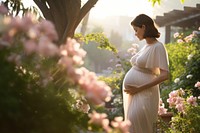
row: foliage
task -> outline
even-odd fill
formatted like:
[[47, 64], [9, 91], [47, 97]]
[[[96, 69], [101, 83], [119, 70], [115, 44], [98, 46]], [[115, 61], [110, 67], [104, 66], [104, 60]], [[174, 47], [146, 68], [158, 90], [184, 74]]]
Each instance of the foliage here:
[[169, 43], [171, 44], [166, 44], [166, 48], [168, 52], [169, 62], [170, 75], [170, 80], [173, 81], [178, 77], [180, 77], [182, 73], [186, 72], [185, 67], [186, 64], [185, 64], [188, 59], [186, 58], [191, 54], [196, 54], [197, 50], [195, 45], [190, 43]]
[[112, 95], [112, 100], [106, 104], [107, 109], [105, 109], [106, 114], [108, 114], [108, 119], [112, 120], [113, 119], [116, 117], [120, 116], [123, 117], [123, 111], [122, 94], [122, 85], [123, 73], [119, 73], [117, 74], [113, 74], [108, 77], [106, 77], [100, 76], [99, 78], [107, 83], [112, 89], [113, 97]]
[[21, 132], [19, 133], [28, 132], [46, 132], [50, 133], [61, 132], [75, 132], [87, 130], [88, 123], [84, 121], [89, 121], [88, 113], [89, 107], [88, 103], [95, 106], [103, 103], [108, 100], [111, 94], [110, 89], [103, 81], [99, 81], [94, 73], [81, 66], [83, 63], [83, 58], [86, 54], [84, 50], [80, 48], [80, 44], [73, 39], [68, 38], [67, 42], [59, 47], [53, 43], [58, 39], [52, 22], [46, 21], [47, 20], [37, 21], [30, 13], [21, 18], [3, 15], [1, 14], [0, 20], [1, 24], [0, 39], [0, 60], [1, 58], [0, 67], [1, 67], [0, 74], [5, 76], [4, 78], [0, 78], [0, 91], [1, 97], [0, 106], [1, 112], [0, 114], [1, 132]]
[[25, 8], [27, 7], [24, 7], [24, 5], [21, 0], [13, 0], [15, 1], [11, 0], [7, 0], [4, 2], [3, 3], [9, 10], [9, 14], [14, 15], [12, 16], [16, 16], [20, 15], [20, 12], [23, 16], [24, 15], [28, 12], [33, 12], [31, 13], [39, 14], [39, 12], [37, 8], [33, 6], [29, 7]]
[[161, 0], [149, 0], [152, 4], [152, 6], [155, 6], [156, 3], [160, 4], [161, 2]]
[[179, 79], [181, 80], [174, 86], [181, 88], [179, 87], [181, 87], [185, 89], [185, 90], [189, 90], [192, 91], [192, 92], [194, 96], [198, 96], [200, 93], [200, 91], [196, 89], [195, 90], [194, 84], [198, 81], [200, 80], [200, 56], [199, 51], [198, 53], [194, 55], [190, 61], [189, 60], [186, 66], [186, 72], [181, 75]]
[[81, 42], [83, 42], [87, 44], [89, 44], [89, 42], [97, 42], [95, 43], [99, 44], [98, 48], [103, 49], [105, 49], [113, 52], [114, 53], [118, 52], [116, 51], [118, 50], [114, 47], [115, 46], [111, 44], [108, 39], [104, 34], [100, 32], [101, 33], [94, 33], [88, 34], [85, 36], [84, 36], [81, 34], [75, 34], [75, 38]]
[[[0, 132], [14, 133], [24, 133], [28, 132], [47, 133], [56, 133], [54, 132], [63, 133], [68, 132], [75, 133], [77, 130], [75, 125], [80, 126], [81, 124], [81, 120], [88, 120], [87, 115], [83, 114], [76, 110], [71, 107], [71, 103], [75, 102], [73, 98], [66, 90], [61, 93], [59, 93], [56, 86], [52, 86], [44, 87], [38, 84], [39, 76], [37, 73], [26, 69], [26, 73], [24, 73], [25, 69], [18, 68], [14, 63], [11, 63], [6, 60], [7, 56], [10, 51], [9, 49], [1, 49], [0, 56], [0, 61], [1, 59], [0, 66], [1, 68], [0, 73], [2, 77], [0, 80], [0, 87], [1, 85], [0, 92], [1, 96], [0, 101], [0, 111], [1, 109], [0, 118]], [[71, 122], [66, 122], [71, 119]], [[86, 127], [86, 124], [81, 125]]]
[[200, 106], [195, 107], [191, 106], [187, 108], [186, 114], [179, 114], [173, 117], [171, 122], [172, 126], [171, 132], [184, 133], [196, 133], [200, 131], [199, 123], [200, 121]]
[[[162, 0], [147, 0], [150, 1], [152, 4], [152, 6], [155, 6], [156, 3], [160, 4]], [[184, 0], [180, 0], [181, 3], [184, 3], [186, 1]]]
[[187, 34], [181, 33], [175, 33], [174, 36], [177, 41], [177, 43], [171, 43], [166, 45], [166, 47], [168, 51], [170, 65], [170, 69], [171, 77], [170, 82], [164, 86], [162, 86], [163, 90], [161, 90], [161, 94], [164, 99], [165, 99], [168, 93], [172, 90], [179, 88], [183, 88], [192, 91], [194, 96], [195, 96], [199, 95], [199, 91], [194, 88], [194, 84], [200, 79], [199, 75], [199, 70], [200, 70], [199, 66], [200, 61], [198, 60], [200, 59], [199, 52], [199, 45], [200, 41], [199, 36], [200, 36], [199, 31], [193, 31], [192, 34], [190, 30], [190, 35], [186, 30]]
[[183, 89], [180, 89], [170, 92], [169, 97], [167, 101], [169, 103], [170, 109], [171, 107], [174, 113], [174, 116], [173, 116], [171, 121], [170, 122], [171, 132], [179, 132], [186, 133], [188, 132], [195, 133], [200, 131], [198, 124], [200, 121], [200, 108], [199, 103], [200, 103], [199, 99], [200, 97], [195, 97], [188, 91], [184, 91]]
[[[172, 73], [179, 70], [180, 69], [185, 71], [180, 72], [179, 76], [174, 79], [174, 82], [173, 80], [167, 85], [166, 85], [164, 90], [161, 90], [161, 95], [162, 99], [164, 99], [165, 104], [168, 109], [168, 111], [172, 111], [174, 113], [171, 121], [170, 122], [170, 128], [168, 128], [164, 127], [163, 130], [167, 132], [188, 133], [188, 132], [195, 133], [200, 131], [198, 124], [200, 121], [200, 108], [199, 103], [200, 105], [199, 97], [200, 93], [199, 86], [200, 73], [199, 72], [200, 68], [199, 41], [200, 43], [199, 35], [200, 37], [199, 31], [194, 31], [191, 33], [175, 33], [174, 36], [178, 43], [178, 46], [177, 45], [177, 43], [175, 43], [167, 44], [167, 48], [169, 49], [169, 57], [171, 53], [171, 55], [179, 55], [178, 57], [174, 56], [173, 56], [173, 60], [171, 56], [171, 62], [173, 67], [170, 67], [170, 70]], [[176, 51], [175, 48], [172, 51], [171, 47], [175, 47], [179, 47], [183, 49]], [[175, 53], [180, 51], [180, 54], [173, 54], [175, 49]], [[182, 66], [179, 66], [178, 65], [178, 63], [181, 63], [182, 61]], [[183, 54], [182, 50], [186, 52]], [[184, 47], [187, 47], [186, 51]], [[174, 66], [178, 66], [179, 67], [177, 68]], [[187, 51], [189, 48], [191, 50]], [[174, 45], [172, 46], [169, 45]], [[183, 69], [180, 68], [185, 68]]]
[[[159, 130], [163, 131], [167, 133], [195, 133], [200, 131], [199, 124], [198, 124], [200, 121], [200, 108], [199, 103], [200, 103], [197, 97], [193, 97], [190, 93], [186, 93], [182, 90], [181, 89], [174, 91], [170, 92], [169, 98], [168, 101], [170, 105], [171, 109], [172, 113], [173, 111], [173, 117], [172, 115], [171, 121], [166, 123], [161, 117], [159, 117], [158, 122]], [[183, 94], [180, 94], [181, 93]]]
[[101, 73], [103, 71], [101, 70], [106, 71], [106, 69], [112, 64], [108, 61], [112, 58], [114, 58], [115, 54], [117, 51], [117, 49], [111, 44], [106, 36], [101, 32], [95, 32], [97, 33], [88, 34], [84, 36], [81, 34], [75, 34], [75, 38], [81, 42], [83, 42], [83, 48], [87, 53], [85, 61], [85, 66], [91, 70], [97, 73]]

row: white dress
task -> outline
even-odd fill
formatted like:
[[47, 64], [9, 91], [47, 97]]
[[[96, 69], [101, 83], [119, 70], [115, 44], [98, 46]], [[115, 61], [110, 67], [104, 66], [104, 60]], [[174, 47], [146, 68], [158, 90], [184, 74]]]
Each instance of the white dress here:
[[[153, 133], [153, 132], [157, 119], [159, 103], [160, 93], [159, 89], [159, 85], [150, 88], [148, 88], [140, 92], [133, 95], [126, 94], [123, 90], [123, 95], [124, 113], [125, 120], [130, 120], [132, 124], [130, 128], [130, 133]], [[123, 83], [123, 89], [125, 84], [140, 85], [149, 82], [155, 78], [160, 73], [160, 69], [163, 69], [169, 71], [168, 64], [168, 58], [166, 50], [163, 44], [159, 42], [154, 43], [156, 44], [148, 45], [146, 44], [137, 54], [132, 57], [130, 61], [131, 61], [132, 67], [127, 73], [125, 76]]]

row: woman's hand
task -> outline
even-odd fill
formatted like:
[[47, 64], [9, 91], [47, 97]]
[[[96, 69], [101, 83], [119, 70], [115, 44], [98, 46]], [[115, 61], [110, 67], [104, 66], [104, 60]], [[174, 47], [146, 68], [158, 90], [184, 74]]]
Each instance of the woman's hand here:
[[140, 86], [132, 85], [126, 84], [128, 85], [125, 85], [124, 93], [125, 92], [128, 94], [133, 95], [137, 93], [137, 91], [138, 93], [140, 88], [138, 87]]

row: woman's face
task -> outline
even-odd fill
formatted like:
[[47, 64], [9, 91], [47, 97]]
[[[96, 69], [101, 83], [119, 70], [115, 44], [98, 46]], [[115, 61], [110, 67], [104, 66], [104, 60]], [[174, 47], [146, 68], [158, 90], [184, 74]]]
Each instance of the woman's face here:
[[137, 36], [139, 40], [143, 40], [144, 38], [145, 28], [144, 24], [141, 28], [136, 26], [133, 26], [133, 28], [135, 32], [135, 36]]

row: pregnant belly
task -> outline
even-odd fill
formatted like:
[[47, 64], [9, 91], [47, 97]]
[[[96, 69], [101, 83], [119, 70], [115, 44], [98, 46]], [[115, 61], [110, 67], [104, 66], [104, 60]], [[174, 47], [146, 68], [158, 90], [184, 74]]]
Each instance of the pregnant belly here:
[[147, 73], [142, 72], [137, 70], [132, 67], [127, 73], [125, 76], [124, 81], [124, 85], [126, 84], [137, 85], [141, 85], [148, 82], [154, 78], [155, 78], [155, 75]]

